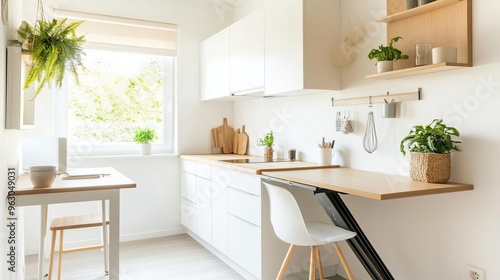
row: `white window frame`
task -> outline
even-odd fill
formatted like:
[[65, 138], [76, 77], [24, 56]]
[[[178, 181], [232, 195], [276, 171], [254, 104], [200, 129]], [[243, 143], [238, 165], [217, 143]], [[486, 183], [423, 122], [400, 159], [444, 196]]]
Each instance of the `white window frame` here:
[[[119, 52], [132, 52], [144, 54], [160, 55], [173, 57], [173, 65], [168, 66], [164, 64], [163, 67], [167, 66], [168, 69], [163, 69], [166, 71], [173, 71], [172, 75], [164, 74], [163, 101], [164, 120], [163, 124], [164, 134], [164, 139], [163, 143], [153, 143], [152, 150], [153, 154], [177, 154], [177, 114], [176, 110], [177, 94], [176, 87], [177, 73], [176, 56], [163, 54], [147, 49], [136, 48], [132, 50], [129, 48], [121, 48], [115, 45], [89, 45], [84, 46], [87, 49], [101, 50]], [[135, 155], [139, 154], [139, 149], [138, 144], [133, 143], [119, 144], [94, 144], [89, 141], [85, 141], [74, 145], [68, 145], [68, 155], [73, 157], [77, 156], [102, 156], [125, 155]], [[62, 87], [56, 93], [55, 104], [56, 134], [60, 137], [67, 137], [68, 133], [68, 83], [65, 77]], [[173, 133], [169, 138], [168, 132]], [[166, 77], [172, 77], [171, 81]], [[170, 141], [166, 141], [168, 136]]]

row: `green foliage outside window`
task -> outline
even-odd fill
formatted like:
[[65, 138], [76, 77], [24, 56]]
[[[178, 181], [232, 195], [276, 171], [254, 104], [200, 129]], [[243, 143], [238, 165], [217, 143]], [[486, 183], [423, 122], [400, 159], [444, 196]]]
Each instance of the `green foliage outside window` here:
[[135, 131], [140, 127], [149, 127], [157, 131], [162, 131], [162, 125], [164, 116], [163, 107], [163, 79], [161, 58], [149, 59], [136, 69], [123, 73], [117, 73], [116, 69], [108, 65], [108, 61], [104, 58], [93, 58], [92, 63], [85, 63], [88, 71], [80, 75], [80, 85], [73, 85], [70, 89], [69, 110], [71, 134], [77, 140], [84, 140], [96, 143], [127, 143], [134, 142]]

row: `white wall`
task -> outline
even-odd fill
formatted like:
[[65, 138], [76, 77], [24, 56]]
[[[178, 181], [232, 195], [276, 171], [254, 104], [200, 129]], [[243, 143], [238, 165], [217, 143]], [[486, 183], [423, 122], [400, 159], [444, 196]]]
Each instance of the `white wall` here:
[[[380, 202], [357, 197], [344, 196], [344, 199], [395, 278], [399, 280], [443, 279], [454, 280], [467, 280], [465, 269], [467, 263], [486, 269], [487, 279], [500, 279], [500, 269], [497, 264], [500, 257], [500, 223], [497, 218], [500, 208], [497, 169], [500, 152], [500, 125], [495, 114], [500, 104], [500, 55], [497, 51], [500, 45], [500, 38], [494, 35], [500, 32], [500, 20], [496, 14], [500, 7], [500, 2], [492, 0], [473, 1], [473, 18], [474, 67], [466, 69], [393, 80], [368, 80], [364, 76], [375, 72], [374, 62], [365, 57], [371, 49], [386, 41], [385, 25], [373, 22], [385, 9], [386, 0], [369, 1], [353, 0], [342, 2], [342, 21], [344, 30], [348, 19], [358, 19], [369, 28], [367, 41], [357, 45], [358, 57], [352, 65], [343, 67], [343, 90], [319, 95], [276, 99], [260, 99], [235, 102], [235, 126], [246, 125], [247, 132], [250, 136], [251, 152], [261, 154], [255, 145], [255, 140], [270, 129], [274, 130], [279, 155], [289, 148], [297, 148], [300, 158], [309, 161], [317, 161], [319, 157], [316, 147], [322, 136], [336, 140], [335, 162], [347, 167], [398, 174], [407, 174], [408, 158], [404, 158], [399, 151], [399, 142], [406, 135], [413, 125], [430, 123], [433, 118], [443, 118], [448, 125], [456, 126], [462, 134], [462, 152], [453, 153], [452, 181], [474, 183], [474, 191]], [[401, 105], [400, 117], [395, 119], [381, 119], [381, 105], [374, 105], [374, 110], [379, 147], [372, 155], [364, 151], [362, 143], [369, 106], [363, 105], [337, 108], [343, 110], [349, 109], [355, 113], [355, 132], [347, 135], [335, 132], [335, 114], [338, 109], [331, 107], [330, 97], [343, 98], [371, 95], [382, 95], [386, 92], [401, 93], [416, 91], [418, 87], [423, 87], [423, 100], [407, 102]], [[343, 246], [355, 275], [366, 280], [370, 278], [348, 248]], [[235, 18], [249, 12], [242, 7], [235, 12]]]
[[[7, 185], [7, 171], [8, 167], [14, 167], [19, 168], [20, 152], [20, 146], [22, 134], [19, 130], [5, 130], [6, 73], [6, 52], [7, 40], [12, 39], [15, 34], [16, 27], [20, 24], [21, 20], [22, 6], [20, 2], [9, 3], [9, 20], [8, 25], [0, 24], [0, 49], [4, 51], [0, 51], [0, 170], [0, 198], [0, 207], [2, 214], [2, 223], [6, 225], [7, 221], [7, 217], [6, 197], [8, 192]], [[9, 247], [13, 244], [7, 244], [7, 238], [11, 236], [10, 232], [6, 226], [2, 226], [0, 232], [0, 250], [1, 254], [0, 269], [0, 279], [16, 279], [17, 273], [22, 265], [19, 254], [17, 255], [15, 267], [16, 273], [12, 273], [7, 269], [11, 266], [7, 264], [7, 253], [11, 251]], [[21, 210], [17, 209], [16, 214], [17, 216]], [[19, 236], [15, 234], [16, 242]], [[15, 245], [19, 248], [19, 243]], [[16, 224], [19, 228], [19, 223]]]
[[[134, 18], [178, 24], [180, 28], [179, 35], [179, 48], [177, 64], [178, 75], [177, 92], [177, 109], [179, 141], [178, 149], [179, 153], [208, 153], [210, 149], [210, 128], [221, 125], [223, 117], [233, 120], [233, 102], [200, 102], [199, 83], [199, 50], [200, 42], [226, 26], [233, 20], [230, 11], [224, 11], [208, 2], [176, 0], [158, 1], [153, 0], [131, 1], [110, 0], [106, 1], [94, 0], [86, 1], [64, 0], [44, 1], [45, 10], [49, 11], [56, 7], [63, 9]], [[72, 167], [112, 166], [137, 182], [137, 190], [123, 190], [121, 207], [122, 213], [121, 225], [122, 241], [179, 233], [186, 231], [180, 224], [180, 206], [178, 160], [177, 156], [156, 155], [148, 157], [135, 156], [123, 157], [110, 157], [78, 158], [70, 160]], [[26, 224], [27, 228], [26, 249], [29, 254], [37, 252], [39, 213], [38, 208], [30, 207], [26, 212]], [[24, 133], [30, 136], [47, 136], [54, 135], [51, 110], [37, 111], [37, 129]], [[56, 205], [49, 208], [50, 216], [99, 210], [97, 203], [86, 203], [78, 205]], [[50, 108], [54, 106], [52, 93], [44, 92], [37, 99], [37, 108]], [[69, 237], [68, 242], [80, 242], [87, 239], [97, 239], [99, 235], [90, 231], [84, 232]], [[25, 1], [24, 15], [26, 19], [34, 18], [36, 1]]]

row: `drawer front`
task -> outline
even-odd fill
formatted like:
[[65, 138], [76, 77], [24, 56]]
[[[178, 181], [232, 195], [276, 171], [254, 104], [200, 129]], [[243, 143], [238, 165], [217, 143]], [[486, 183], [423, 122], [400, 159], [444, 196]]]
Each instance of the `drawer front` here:
[[182, 159], [181, 162], [181, 171], [188, 172], [186, 173], [196, 174], [196, 162]]
[[184, 198], [181, 198], [181, 224], [183, 225], [190, 230], [194, 232], [198, 231], [197, 230], [196, 226], [197, 222], [197, 212], [196, 205], [192, 202]]
[[230, 179], [229, 186], [233, 188], [241, 190], [259, 196], [261, 195], [261, 181], [260, 176], [239, 172], [233, 172], [231, 173], [230, 174]]
[[251, 273], [259, 279], [261, 279], [261, 229], [258, 227], [228, 213], [228, 257]]
[[197, 209], [196, 234], [211, 245], [212, 241], [212, 220], [211, 201], [212, 192], [211, 181], [207, 179], [200, 177], [196, 177], [197, 194], [196, 207]]
[[257, 226], [260, 227], [261, 223], [261, 197], [243, 191], [228, 187], [227, 192], [228, 209], [228, 213], [232, 214], [240, 218]]
[[199, 176], [210, 180], [211, 178], [211, 166], [207, 164], [200, 163], [196, 163], [196, 174]]
[[181, 194], [182, 198], [184, 198], [194, 203], [196, 203], [197, 195], [197, 188], [196, 184], [197, 178], [195, 175], [189, 173], [183, 172], [181, 172]]

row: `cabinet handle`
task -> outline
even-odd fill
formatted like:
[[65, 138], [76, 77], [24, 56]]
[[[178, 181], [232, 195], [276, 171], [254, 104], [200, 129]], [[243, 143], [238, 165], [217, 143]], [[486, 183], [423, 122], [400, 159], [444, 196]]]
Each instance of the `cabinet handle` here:
[[259, 93], [259, 94], [263, 93], [263, 87], [255, 87], [257, 88], [253, 88], [237, 91], [231, 92], [230, 95], [233, 96], [242, 96], [255, 94]]

